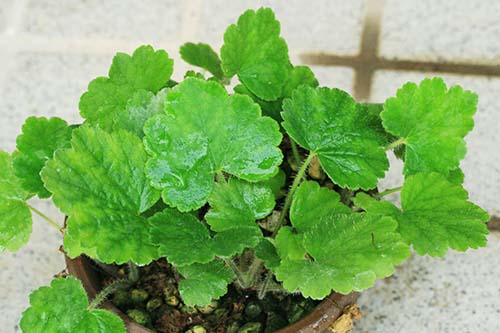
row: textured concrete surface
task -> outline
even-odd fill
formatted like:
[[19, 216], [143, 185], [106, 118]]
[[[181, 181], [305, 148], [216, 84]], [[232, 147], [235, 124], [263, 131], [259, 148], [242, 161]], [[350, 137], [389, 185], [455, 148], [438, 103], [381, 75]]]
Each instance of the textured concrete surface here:
[[[151, 43], [155, 48], [165, 48], [177, 63], [173, 78], [180, 79], [188, 66], [180, 61], [177, 51], [183, 41], [205, 41], [217, 46], [221, 45], [223, 30], [245, 9], [268, 5], [274, 8], [282, 24], [282, 31], [288, 41], [293, 62], [298, 65], [301, 53], [320, 52], [343, 56], [357, 55], [363, 24], [364, 1], [318, 0], [265, 1], [201, 0], [177, 1], [169, 0], [121, 1], [71, 0], [0, 0], [0, 145], [0, 149], [11, 151], [15, 148], [15, 139], [25, 118], [30, 115], [60, 116], [71, 122], [78, 122], [78, 100], [90, 80], [107, 72], [113, 54], [118, 51], [129, 52], [142, 43]], [[357, 323], [354, 332], [394, 333], [399, 332], [500, 332], [500, 289], [499, 234], [491, 234], [488, 248], [464, 253], [451, 252], [444, 260], [416, 257], [398, 268], [394, 277], [378, 282], [376, 286], [363, 294], [359, 302], [366, 316]], [[497, 17], [500, 8], [497, 1], [415, 1], [371, 0], [383, 7], [383, 15], [380, 54], [387, 58], [421, 60], [446, 60], [497, 65], [500, 53], [500, 22]], [[466, 175], [465, 185], [470, 192], [471, 199], [481, 204], [491, 213], [500, 212], [500, 130], [500, 105], [497, 95], [500, 90], [500, 78], [441, 74], [449, 84], [459, 84], [478, 93], [480, 98], [475, 131], [467, 139], [469, 155], [462, 165]], [[4, 253], [0, 255], [0, 332], [9, 333], [18, 332], [17, 323], [32, 290], [49, 282], [51, 277], [64, 267], [63, 259], [57, 250], [61, 242], [60, 236], [35, 216], [33, 236], [28, 246], [15, 254]], [[386, 70], [375, 73], [370, 101], [379, 102], [395, 94], [396, 89], [409, 80], [418, 81], [434, 73]], [[338, 87], [352, 93], [355, 70], [349, 67], [313, 65], [312, 68], [322, 85]], [[386, 188], [401, 182], [401, 164], [396, 162], [381, 186]], [[62, 215], [48, 202], [33, 200], [33, 204], [55, 220], [62, 221]]]

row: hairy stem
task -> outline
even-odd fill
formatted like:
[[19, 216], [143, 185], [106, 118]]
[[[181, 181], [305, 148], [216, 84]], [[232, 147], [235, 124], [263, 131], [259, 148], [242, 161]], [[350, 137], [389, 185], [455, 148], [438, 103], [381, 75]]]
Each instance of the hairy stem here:
[[139, 273], [138, 266], [134, 263], [131, 261], [128, 262], [128, 267], [129, 271], [128, 276], [129, 281], [133, 283], [137, 282], [139, 279]]
[[402, 190], [403, 186], [399, 186], [397, 187], [391, 188], [383, 191], [379, 193], [374, 195], [375, 198], [380, 198], [395, 192]]
[[59, 232], [63, 234], [63, 232], [62, 227], [46, 215], [40, 211], [36, 209], [36, 208], [29, 204], [27, 204], [28, 208], [32, 211], [38, 215], [51, 225], [52, 227], [56, 228]]
[[216, 179], [218, 183], [222, 183], [226, 182], [226, 179], [222, 171], [217, 171], [216, 174]]
[[221, 258], [226, 265], [231, 271], [232, 272], [236, 282], [237, 286], [241, 288], [242, 289], [246, 289], [247, 287], [245, 282], [246, 282], [241, 272], [232, 259], [228, 258]]
[[268, 287], [270, 282], [272, 278], [272, 273], [270, 272], [269, 271], [263, 282], [259, 290], [258, 291], [258, 299], [260, 300], [264, 299], [264, 298], [266, 294], [269, 290]]
[[313, 159], [315, 155], [314, 153], [311, 153], [303, 163], [297, 173], [290, 189], [285, 200], [284, 206], [281, 212], [275, 229], [273, 232], [272, 237], [275, 237], [279, 230], [283, 224], [291, 205], [293, 197], [305, 174], [309, 165]]
[[293, 140], [291, 137], [290, 140], [292, 151], [294, 158], [296, 164], [297, 162], [297, 165], [300, 165], [301, 161], [301, 159], [299, 151], [297, 145]]
[[250, 287], [254, 285], [258, 275], [258, 273], [262, 266], [262, 261], [259, 259], [255, 257], [251, 264], [246, 272], [243, 273], [244, 280], [245, 286]]
[[120, 289], [124, 289], [129, 287], [132, 283], [127, 279], [119, 279], [110, 284], [100, 291], [95, 297], [89, 305], [87, 309], [90, 310], [96, 309], [109, 295]]
[[405, 139], [404, 138], [400, 138], [395, 141], [391, 143], [387, 146], [385, 148], [386, 151], [391, 150], [395, 148], [400, 145], [405, 143]]

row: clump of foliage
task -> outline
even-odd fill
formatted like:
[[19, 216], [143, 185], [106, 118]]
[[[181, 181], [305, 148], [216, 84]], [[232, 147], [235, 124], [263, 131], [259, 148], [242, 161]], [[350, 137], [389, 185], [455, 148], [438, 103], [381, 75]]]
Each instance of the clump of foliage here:
[[[262, 298], [271, 288], [320, 300], [333, 292], [347, 293], [371, 287], [377, 278], [385, 278], [410, 256], [410, 246], [420, 255], [443, 257], [449, 249], [461, 251], [486, 245], [488, 214], [468, 200], [459, 164], [466, 154], [465, 136], [472, 130], [478, 96], [457, 86], [448, 88], [441, 78], [424, 79], [421, 83], [407, 83], [383, 104], [359, 104], [346, 91], [320, 86], [309, 67], [291, 65], [286, 42], [280, 35], [280, 26], [271, 9], [248, 10], [227, 29], [219, 56], [209, 45], [188, 43], [181, 47], [182, 59], [203, 69], [204, 73], [189, 71], [182, 82], [172, 81], [173, 61], [165, 51], [142, 45], [131, 55], [117, 53], [107, 76], [94, 79], [80, 99], [79, 109], [84, 123], [70, 126], [59, 118], [30, 117], [25, 122], [14, 154], [0, 153], [0, 250], [18, 251], [28, 240], [31, 230], [31, 212], [39, 213], [26, 201], [34, 196], [50, 198], [68, 218], [64, 234], [64, 249], [71, 258], [84, 254], [103, 264], [144, 265], [163, 257], [184, 277], [178, 288], [184, 304], [203, 306], [224, 295], [230, 283], [241, 289], [256, 290]], [[117, 316], [90, 306], [77, 279], [55, 279], [50, 288], [44, 287], [32, 294], [30, 308], [25, 312], [20, 326], [24, 332], [125, 332]], [[389, 167], [387, 153], [393, 149], [404, 162], [403, 186], [377, 193], [377, 184]], [[401, 190], [401, 207], [383, 199], [384, 195]], [[225, 85], [237, 81], [233, 92]]]

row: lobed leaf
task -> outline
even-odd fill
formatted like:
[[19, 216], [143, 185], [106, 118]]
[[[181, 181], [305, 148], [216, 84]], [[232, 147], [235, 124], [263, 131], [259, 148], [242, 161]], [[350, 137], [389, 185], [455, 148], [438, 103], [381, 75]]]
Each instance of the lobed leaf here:
[[155, 51], [150, 45], [146, 46], [142, 46], [135, 50], [132, 56], [124, 53], [117, 53], [114, 58], [109, 73], [109, 77], [99, 77], [90, 82], [88, 89], [81, 97], [79, 105], [81, 116], [86, 119], [86, 124], [96, 125], [108, 131], [116, 129], [117, 124], [115, 118], [117, 113], [126, 112], [127, 103], [138, 91], [143, 90], [155, 93], [168, 84], [173, 71], [173, 61], [164, 50]]
[[30, 236], [32, 231], [32, 218], [30, 210], [25, 202], [31, 195], [23, 187], [20, 179], [15, 176], [12, 164], [12, 156], [0, 150], [0, 253], [6, 249], [11, 252], [15, 252], [28, 242]]
[[76, 278], [72, 277], [54, 279], [51, 283], [50, 287], [42, 287], [35, 291], [30, 296], [30, 306], [23, 314], [20, 324], [22, 332], [27, 333], [90, 333], [126, 333], [125, 326], [120, 317], [108, 311], [102, 310], [87, 310], [89, 305], [86, 293], [81, 284]]
[[474, 125], [473, 118], [477, 104], [477, 95], [469, 91], [464, 91], [460, 86], [454, 86], [449, 89], [441, 78], [424, 79], [419, 85], [412, 83], [408, 83], [398, 90], [396, 97], [389, 98], [384, 105], [384, 110], [381, 115], [385, 129], [397, 137], [402, 139], [406, 148], [405, 155], [404, 175], [410, 175], [420, 172], [437, 172], [445, 174], [449, 171], [457, 168], [461, 159], [465, 156], [466, 148], [464, 138]]
[[275, 205], [275, 200], [274, 195], [271, 189], [259, 183], [250, 183], [234, 178], [230, 178], [227, 182], [217, 183], [211, 195], [208, 200], [211, 208], [205, 216], [206, 221], [214, 231], [221, 231], [241, 226], [258, 227], [255, 221], [262, 219], [271, 213]]
[[382, 178], [389, 165], [385, 152], [381, 145], [379, 133], [371, 125], [370, 120], [358, 107], [357, 103], [346, 93], [338, 89], [320, 88], [314, 88], [306, 86], [301, 86], [294, 91], [291, 99], [284, 99], [282, 116], [284, 120], [282, 125], [293, 140], [306, 149], [317, 155], [323, 168], [333, 182], [342, 187], [347, 187], [351, 189], [370, 189], [376, 186], [378, 178]]
[[68, 216], [67, 227], [64, 243], [66, 251], [72, 258], [84, 253], [106, 263], [124, 263], [131, 260], [138, 264], [146, 264], [158, 257], [158, 250], [149, 240], [150, 233], [148, 220], [140, 215], [159, 200], [159, 193], [150, 186], [144, 172], [147, 155], [139, 138], [131, 133], [122, 130], [110, 134], [101, 129], [89, 127], [85, 125], [73, 131], [73, 136], [70, 148], [57, 151], [53, 159], [48, 162], [42, 172], [42, 178], [46, 186], [53, 194], [53, 202]]
[[207, 263], [212, 261], [216, 257], [230, 257], [238, 253], [242, 252], [244, 248], [257, 246], [263, 235], [258, 227], [237, 227], [219, 232], [212, 238], [208, 228], [192, 214], [188, 213], [182, 213], [172, 208], [168, 208], [152, 217], [150, 221], [152, 225], [151, 234], [151, 241], [158, 246], [160, 254], [166, 257], [169, 262], [177, 266], [181, 266], [190, 265], [196, 263]]
[[183, 211], [187, 211], [199, 208], [205, 204], [213, 189], [215, 173], [223, 171], [248, 181], [255, 182], [270, 178], [277, 173], [282, 160], [282, 154], [278, 146], [282, 137], [277, 124], [272, 119], [261, 116], [259, 107], [247, 97], [239, 95], [229, 96], [222, 86], [215, 82], [210, 82], [192, 78], [188, 78], [171, 90], [166, 97], [166, 115], [159, 115], [146, 122], [144, 143], [151, 157], [147, 164], [147, 173], [154, 187], [162, 189], [162, 198], [166, 203]]
[[221, 61], [218, 55], [208, 44], [202, 43], [190, 43], [190, 42], [182, 45], [180, 49], [180, 54], [182, 59], [188, 63], [192, 65], [200, 67], [206, 70], [212, 74], [218, 79], [220, 80], [224, 79], [224, 74], [221, 65]]
[[51, 159], [55, 151], [60, 148], [68, 147], [70, 142], [72, 130], [64, 120], [56, 117], [48, 119], [44, 117], [28, 117], [22, 128], [22, 133], [17, 137], [16, 141], [18, 153], [14, 156], [13, 165], [15, 174], [19, 178], [24, 189], [31, 193], [36, 193], [41, 198], [48, 198], [51, 194], [45, 187], [40, 176], [40, 172], [45, 164], [47, 160]]
[[212, 300], [219, 298], [227, 293], [227, 287], [233, 280], [233, 274], [224, 266], [222, 262], [218, 260], [214, 260], [205, 264], [195, 264], [178, 267], [179, 272], [185, 278], [179, 284], [179, 291], [184, 303], [189, 306], [205, 306], [211, 303]]
[[276, 100], [282, 96], [285, 83], [288, 77], [291, 66], [288, 54], [288, 48], [284, 39], [280, 37], [280, 24], [275, 18], [273, 11], [268, 8], [261, 8], [256, 11], [252, 10], [245, 11], [239, 18], [237, 23], [228, 27], [224, 35], [224, 44], [221, 49], [222, 68], [226, 77], [231, 77], [237, 74], [239, 79], [253, 94], [266, 101]]
[[267, 268], [272, 269], [280, 265], [280, 257], [274, 244], [273, 243], [274, 240], [270, 238], [263, 238], [259, 244], [255, 248], [255, 255], [258, 259], [262, 260]]

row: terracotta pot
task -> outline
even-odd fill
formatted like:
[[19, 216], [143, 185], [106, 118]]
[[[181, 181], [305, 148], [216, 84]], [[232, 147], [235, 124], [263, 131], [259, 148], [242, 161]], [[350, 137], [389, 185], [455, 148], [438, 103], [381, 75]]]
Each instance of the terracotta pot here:
[[[354, 303], [358, 297], [358, 293], [353, 293], [346, 295], [333, 293], [316, 307], [312, 312], [297, 322], [278, 331], [275, 333], [317, 333], [324, 332], [343, 312], [343, 310], [346, 306]], [[83, 285], [92, 300], [101, 288], [101, 281], [90, 259], [84, 256], [73, 259], [66, 257], [66, 263], [69, 273], [81, 280]], [[154, 333], [154, 332], [134, 322], [127, 316], [118, 309], [110, 302], [107, 301], [101, 305], [102, 307], [119, 315], [124, 321], [126, 325], [128, 333]]]

